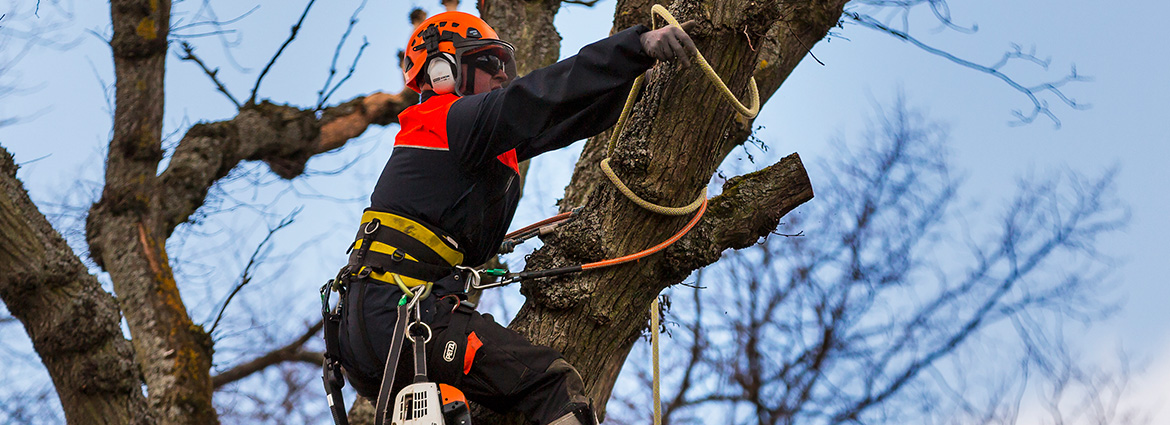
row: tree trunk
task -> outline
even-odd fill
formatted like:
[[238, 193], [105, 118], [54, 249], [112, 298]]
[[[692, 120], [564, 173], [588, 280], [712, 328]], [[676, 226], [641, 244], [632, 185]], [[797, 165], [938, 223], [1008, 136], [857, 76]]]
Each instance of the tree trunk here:
[[118, 0], [110, 2], [114, 33], [111, 43], [116, 75], [116, 101], [112, 139], [109, 147], [104, 188], [100, 199], [91, 209], [87, 221], [87, 237], [94, 260], [109, 272], [128, 324], [138, 361], [148, 388], [150, 406], [161, 423], [218, 423], [216, 413], [211, 403], [211, 383], [208, 372], [211, 362], [211, 340], [202, 328], [192, 323], [181, 300], [165, 249], [166, 232], [159, 214], [164, 202], [156, 173], [162, 157], [161, 134], [164, 103], [164, 78], [171, 2], [165, 0]]
[[135, 364], [131, 344], [122, 337], [120, 326], [121, 317], [115, 300], [86, 269], [67, 244], [38, 211], [15, 176], [17, 167], [7, 151], [0, 148], [0, 296], [11, 313], [22, 322], [50, 376], [69, 422], [89, 424], [153, 424], [140, 388], [140, 374]]

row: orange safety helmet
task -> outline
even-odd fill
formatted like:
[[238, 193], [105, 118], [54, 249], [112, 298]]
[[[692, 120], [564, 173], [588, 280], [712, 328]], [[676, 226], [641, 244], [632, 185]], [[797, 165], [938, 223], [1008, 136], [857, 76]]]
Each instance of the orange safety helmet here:
[[473, 15], [456, 11], [439, 13], [427, 19], [417, 26], [408, 42], [403, 64], [403, 70], [406, 86], [421, 93], [419, 77], [425, 76], [437, 94], [455, 93], [461, 95], [466, 83], [461, 71], [464, 58], [479, 54], [496, 57], [489, 62], [506, 70], [509, 82], [516, 74], [513, 58], [513, 45], [499, 39], [497, 33], [483, 20]]

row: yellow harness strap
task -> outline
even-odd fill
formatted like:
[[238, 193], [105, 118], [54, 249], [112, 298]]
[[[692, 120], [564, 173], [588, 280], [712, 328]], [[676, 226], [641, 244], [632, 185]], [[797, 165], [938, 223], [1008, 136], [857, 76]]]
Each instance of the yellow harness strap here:
[[[378, 220], [380, 226], [386, 226], [399, 232], [424, 245], [453, 267], [461, 264], [465, 255], [457, 249], [458, 244], [449, 236], [438, 234], [426, 226], [411, 219], [387, 212], [367, 211], [362, 215], [361, 225], [363, 229], [374, 220]], [[370, 272], [369, 277], [382, 282], [413, 287], [426, 285], [430, 282], [404, 275], [388, 272], [374, 272]], [[391, 256], [399, 255], [405, 260], [420, 262], [416, 257], [397, 247], [373, 239], [368, 249], [371, 252]], [[363, 239], [358, 238], [351, 247], [354, 251], [361, 249]]]

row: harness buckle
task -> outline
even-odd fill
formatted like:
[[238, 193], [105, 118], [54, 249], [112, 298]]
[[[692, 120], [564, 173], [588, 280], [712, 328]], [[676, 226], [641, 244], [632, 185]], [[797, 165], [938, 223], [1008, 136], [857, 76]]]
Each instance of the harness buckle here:
[[368, 222], [367, 222], [363, 230], [366, 235], [370, 235], [374, 233], [380, 226], [380, 219], [375, 218]]

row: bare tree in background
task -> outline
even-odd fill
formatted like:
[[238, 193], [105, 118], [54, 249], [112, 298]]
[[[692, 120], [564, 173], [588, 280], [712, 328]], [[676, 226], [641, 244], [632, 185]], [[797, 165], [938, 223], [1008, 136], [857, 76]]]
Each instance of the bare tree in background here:
[[[961, 186], [950, 170], [945, 131], [910, 110], [900, 100], [879, 115], [860, 143], [838, 144], [838, 157], [822, 169], [829, 183], [818, 190], [818, 201], [797, 209], [779, 231], [759, 246], [726, 254], [719, 264], [698, 274], [693, 289], [676, 288], [672, 297], [672, 327], [663, 404], [664, 424], [721, 423], [758, 425], [880, 423], [982, 424], [1033, 423], [1036, 414], [1019, 416], [1022, 402], [1055, 424], [1130, 424], [1140, 417], [1119, 407], [1127, 375], [1125, 369], [1110, 375], [1106, 368], [1075, 358], [1062, 337], [1070, 321], [1084, 327], [1112, 308], [1106, 289], [1109, 260], [1094, 248], [1098, 239], [1124, 225], [1128, 214], [1113, 196], [1113, 173], [1091, 179], [1072, 172], [1020, 181], [1013, 198], [1001, 212], [962, 208], [957, 194]], [[650, 412], [644, 392], [623, 396], [622, 424], [644, 423]], [[646, 369], [638, 367], [636, 373], [645, 389]]]
[[[115, 68], [113, 122], [100, 194], [87, 211], [84, 231], [86, 249], [80, 257], [39, 212], [16, 177], [17, 162], [5, 151], [0, 156], [0, 294], [12, 315], [21, 321], [51, 378], [67, 420], [76, 423], [217, 423], [221, 413], [274, 421], [302, 416], [315, 356], [307, 342], [316, 332], [313, 312], [300, 320], [283, 319], [284, 330], [251, 335], [253, 353], [231, 353], [210, 330], [215, 324], [196, 315], [206, 308], [180, 293], [193, 279], [174, 269], [188, 263], [176, 257], [176, 229], [197, 225], [221, 186], [244, 174], [302, 181], [308, 160], [350, 145], [369, 127], [395, 123], [398, 111], [418, 101], [410, 89], [335, 100], [330, 95], [349, 78], [345, 61], [334, 55], [325, 85], [305, 89], [317, 94], [314, 104], [292, 106], [264, 89], [265, 78], [283, 71], [278, 64], [318, 2], [308, 0], [285, 40], [244, 85], [227, 79], [216, 64], [205, 61], [192, 31], [221, 32], [237, 18], [221, 19], [210, 12], [210, 1], [114, 0], [110, 2], [112, 32], [106, 35]], [[589, 394], [602, 405], [608, 399], [621, 366], [644, 325], [650, 301], [661, 291], [720, 258], [727, 249], [749, 247], [773, 230], [787, 212], [812, 198], [812, 190], [799, 157], [794, 154], [760, 170], [730, 179], [693, 232], [659, 255], [607, 271], [524, 284], [527, 301], [510, 326], [535, 342], [557, 348], [582, 372]], [[656, 68], [612, 156], [615, 169], [642, 197], [673, 206], [687, 203], [708, 182], [725, 156], [750, 137], [753, 120], [739, 119], [712, 87], [699, 82], [699, 69]], [[670, 7], [681, 20], [697, 20], [694, 40], [734, 92], [743, 97], [749, 78], [755, 76], [765, 103], [813, 46], [846, 18], [908, 40], [904, 32], [852, 7], [900, 10], [926, 4], [937, 12], [944, 1], [908, 2], [677, 0]], [[548, 239], [529, 264], [539, 268], [592, 261], [641, 249], [674, 233], [686, 219], [664, 219], [644, 212], [619, 195], [597, 170], [608, 134], [588, 141], [560, 207], [585, 207], [584, 215]], [[563, 1], [494, 0], [479, 3], [482, 15], [516, 46], [521, 74], [553, 62], [561, 51], [553, 19]], [[180, 126], [173, 138], [163, 132], [166, 64], [172, 53], [182, 66], [196, 67], [235, 109], [229, 118]], [[216, 390], [238, 391], [223, 384], [235, 376], [261, 376], [266, 384], [280, 381], [282, 390], [251, 392], [219, 406], [212, 400]], [[650, 0], [618, 0], [613, 28], [649, 22]], [[1059, 90], [1065, 81], [1035, 88], [1004, 79], [1040, 106], [1043, 94], [1065, 98]], [[254, 328], [270, 328], [281, 305], [255, 305]], [[251, 253], [255, 247], [235, 241], [227, 252]], [[240, 280], [222, 286], [247, 285], [249, 269], [244, 265]], [[362, 55], [364, 42], [348, 65], [352, 72]], [[97, 276], [108, 280], [116, 299], [103, 287]], [[997, 65], [982, 70], [1000, 77]], [[189, 16], [207, 16], [207, 21], [190, 22]], [[348, 29], [362, 10], [358, 4]], [[122, 319], [132, 338], [122, 335]], [[351, 33], [346, 28], [338, 49]]]

